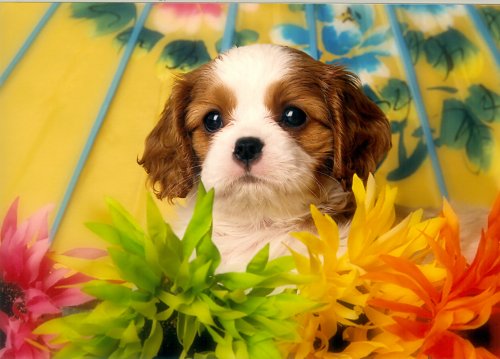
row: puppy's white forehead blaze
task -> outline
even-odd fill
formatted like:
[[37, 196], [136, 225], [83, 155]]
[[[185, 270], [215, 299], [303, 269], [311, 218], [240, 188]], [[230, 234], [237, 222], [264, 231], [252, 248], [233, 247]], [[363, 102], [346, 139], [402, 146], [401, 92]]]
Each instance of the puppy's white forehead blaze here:
[[269, 86], [275, 82], [281, 79], [290, 71], [290, 67], [292, 60], [292, 56], [290, 52], [281, 47], [269, 45], [254, 45], [238, 48], [234, 48], [216, 60], [214, 64], [215, 74], [226, 86], [232, 90], [236, 97], [239, 108], [249, 105], [264, 104], [264, 97]]
[[[209, 187], [214, 187], [219, 195], [242, 193], [245, 189], [232, 187], [236, 181], [247, 173], [246, 169], [234, 160], [233, 153], [235, 142], [242, 137], [258, 137], [264, 144], [261, 157], [251, 165], [250, 174], [264, 183], [240, 183], [241, 186], [247, 186], [252, 188], [247, 197], [258, 196], [257, 188], [262, 189], [262, 195], [268, 196], [274, 193], [299, 193], [307, 191], [313, 160], [295, 141], [288, 133], [279, 126], [271, 111], [266, 105], [266, 98], [269, 88], [290, 73], [293, 57], [292, 53], [280, 47], [260, 45], [232, 49], [214, 62], [214, 74], [221, 83], [232, 92], [236, 100], [235, 106], [230, 113], [230, 118], [227, 125], [214, 135], [202, 167], [201, 180]], [[270, 186], [274, 189], [268, 192]]]

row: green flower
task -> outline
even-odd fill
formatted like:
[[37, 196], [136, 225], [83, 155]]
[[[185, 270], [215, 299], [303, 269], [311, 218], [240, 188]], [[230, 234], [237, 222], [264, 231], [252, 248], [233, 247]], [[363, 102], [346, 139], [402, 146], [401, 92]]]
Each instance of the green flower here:
[[[83, 290], [98, 300], [94, 308], [49, 321], [37, 329], [38, 334], [55, 334], [54, 343], [62, 345], [62, 349], [54, 356], [59, 358], [82, 356], [116, 358], [136, 357], [151, 358], [157, 355], [161, 349], [171, 354], [176, 348], [165, 347], [165, 343], [172, 343], [165, 335], [169, 333], [166, 328], [176, 327], [177, 339], [182, 347], [181, 358], [194, 353], [196, 357], [239, 358], [278, 358], [282, 356], [279, 343], [300, 341], [295, 315], [319, 308], [322, 304], [297, 296], [293, 288], [296, 284], [308, 282], [316, 278], [293, 273], [294, 263], [290, 256], [269, 261], [269, 246], [264, 247], [249, 263], [245, 272], [217, 273], [216, 270], [222, 258], [211, 239], [213, 191], [208, 192], [200, 185], [194, 213], [181, 241], [165, 222], [151, 197], [147, 201], [147, 229], [143, 229], [125, 209], [114, 200], [107, 200], [113, 224], [88, 224], [89, 228], [110, 244], [107, 257], [97, 262], [59, 256], [61, 263], [85, 273], [91, 272], [96, 279], [84, 285]], [[209, 352], [197, 353], [193, 345], [195, 338], [203, 334], [211, 340]], [[95, 265], [101, 266], [102, 271], [95, 270]]]

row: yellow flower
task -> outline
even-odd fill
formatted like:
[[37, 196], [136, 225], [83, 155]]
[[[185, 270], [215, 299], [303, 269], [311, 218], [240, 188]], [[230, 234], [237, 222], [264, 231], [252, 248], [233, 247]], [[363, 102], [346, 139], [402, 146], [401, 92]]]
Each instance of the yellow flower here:
[[[441, 219], [435, 219], [421, 222], [422, 210], [412, 214], [394, 227], [395, 217], [394, 203], [397, 191], [387, 185], [377, 197], [374, 177], [370, 176], [366, 188], [356, 175], [353, 181], [353, 190], [356, 200], [357, 208], [350, 227], [347, 242], [347, 253], [339, 254], [340, 239], [338, 225], [327, 215], [321, 214], [316, 207], [311, 206], [311, 213], [318, 235], [306, 232], [292, 234], [307, 247], [309, 256], [304, 256], [290, 248], [300, 274], [317, 275], [320, 280], [299, 287], [300, 295], [325, 304], [318, 312], [302, 314], [297, 320], [300, 323], [302, 342], [285, 348], [286, 352], [296, 358], [361, 358], [379, 350], [384, 351], [391, 346], [399, 353], [410, 352], [409, 346], [393, 345], [400, 339], [393, 335], [382, 333], [375, 338], [367, 336], [370, 324], [366, 322], [367, 314], [367, 300], [371, 291], [384, 289], [382, 284], [373, 285], [371, 281], [360, 277], [368, 271], [378, 270], [389, 267], [379, 259], [381, 254], [388, 254], [417, 261], [421, 261], [429, 251], [427, 237], [435, 237], [444, 223]], [[337, 348], [330, 348], [331, 338], [336, 335], [339, 328], [343, 329], [342, 338], [348, 345], [341, 351]]]

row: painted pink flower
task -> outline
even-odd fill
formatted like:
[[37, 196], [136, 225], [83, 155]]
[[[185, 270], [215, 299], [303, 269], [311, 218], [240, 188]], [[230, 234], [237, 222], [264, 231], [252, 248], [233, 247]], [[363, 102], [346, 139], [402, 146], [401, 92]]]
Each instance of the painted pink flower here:
[[54, 267], [54, 261], [48, 256], [50, 244], [48, 232], [47, 218], [52, 206], [42, 208], [27, 220], [18, 225], [17, 220], [18, 200], [14, 200], [4, 219], [0, 234], [0, 357], [13, 358], [48, 358], [47, 338], [33, 334], [33, 330], [44, 321], [55, 316], [61, 315], [62, 308], [83, 304], [93, 298], [81, 292], [75, 285], [88, 279], [80, 274], [70, 274], [68, 269]]
[[151, 16], [155, 30], [159, 31], [165, 34], [169, 34], [179, 31], [189, 34], [196, 33], [203, 26], [207, 26], [213, 29], [222, 30], [225, 24], [225, 12], [226, 4], [206, 3], [202, 4], [198, 3], [160, 3], [155, 5], [154, 9]]

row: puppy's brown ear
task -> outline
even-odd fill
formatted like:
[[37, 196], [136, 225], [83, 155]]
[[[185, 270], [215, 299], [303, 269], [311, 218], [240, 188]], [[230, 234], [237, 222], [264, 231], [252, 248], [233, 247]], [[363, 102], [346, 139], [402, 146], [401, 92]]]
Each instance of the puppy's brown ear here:
[[190, 101], [190, 96], [192, 85], [185, 77], [180, 77], [174, 84], [171, 95], [166, 105], [158, 123], [146, 139], [144, 153], [138, 163], [144, 167], [149, 176], [149, 180], [157, 197], [161, 199], [166, 197], [170, 201], [176, 197], [186, 197], [194, 184], [194, 154], [192, 149], [190, 137], [185, 127], [185, 114]]
[[390, 124], [382, 110], [365, 95], [362, 89], [360, 80], [356, 75], [339, 66], [329, 66], [329, 88], [332, 110], [336, 128], [340, 130], [334, 156], [334, 176], [341, 179], [350, 187], [355, 172], [361, 179], [366, 180], [369, 174], [374, 172], [378, 165], [383, 159], [391, 147], [391, 137]]

